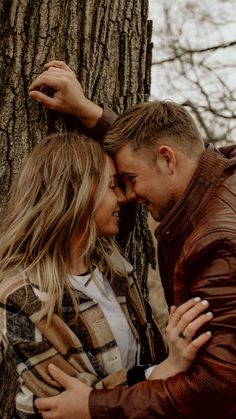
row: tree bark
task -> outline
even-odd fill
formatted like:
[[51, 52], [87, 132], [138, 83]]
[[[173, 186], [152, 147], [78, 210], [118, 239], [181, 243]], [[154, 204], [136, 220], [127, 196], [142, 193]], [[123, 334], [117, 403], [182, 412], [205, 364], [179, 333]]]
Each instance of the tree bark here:
[[28, 154], [34, 144], [47, 134], [63, 128], [62, 118], [54, 113], [47, 111], [28, 98], [28, 87], [33, 78], [42, 72], [44, 64], [52, 59], [59, 59], [64, 61], [75, 71], [88, 97], [97, 102], [105, 102], [118, 112], [135, 103], [147, 100], [150, 92], [151, 44], [150, 45], [151, 27], [147, 20], [148, 0], [33, 0], [0, 0], [0, 21], [1, 25], [0, 42], [0, 68], [1, 104], [0, 117], [1, 151], [0, 174], [1, 178], [0, 195], [0, 202], [4, 203], [11, 181], [17, 173], [24, 157]]
[[[150, 92], [151, 49], [151, 24], [148, 20], [148, 0], [0, 0], [0, 79], [1, 93], [0, 128], [0, 207], [5, 204], [10, 186], [25, 158], [35, 143], [52, 132], [77, 128], [78, 121], [71, 117], [67, 117], [45, 109], [28, 97], [28, 88], [32, 80], [42, 72], [44, 64], [50, 60], [57, 59], [65, 61], [75, 72], [83, 87], [86, 95], [97, 103], [106, 103], [119, 113], [131, 105], [148, 99]], [[151, 237], [146, 226], [146, 214], [140, 210], [129, 209], [125, 215], [128, 219], [129, 230], [123, 229], [119, 241], [146, 284], [147, 262], [153, 258]], [[131, 229], [135, 225], [135, 232]]]
[[[50, 60], [57, 59], [65, 61], [75, 72], [83, 87], [87, 96], [98, 103], [106, 103], [119, 113], [131, 105], [148, 100], [150, 92], [151, 55], [152, 51], [151, 37], [152, 27], [148, 20], [148, 0], [0, 0], [0, 90], [1, 94], [0, 117], [0, 207], [4, 207], [12, 180], [16, 177], [24, 160], [34, 145], [42, 138], [52, 132], [78, 128], [78, 122], [72, 117], [57, 114], [42, 107], [28, 97], [28, 88], [32, 80], [43, 71], [43, 65]], [[146, 292], [148, 262], [154, 263], [152, 238], [147, 227], [147, 214], [141, 209], [137, 210], [130, 206], [124, 215], [125, 223], [119, 238], [121, 245], [140, 276], [142, 288]], [[15, 392], [9, 389], [9, 394]], [[7, 412], [7, 405], [3, 407]]]

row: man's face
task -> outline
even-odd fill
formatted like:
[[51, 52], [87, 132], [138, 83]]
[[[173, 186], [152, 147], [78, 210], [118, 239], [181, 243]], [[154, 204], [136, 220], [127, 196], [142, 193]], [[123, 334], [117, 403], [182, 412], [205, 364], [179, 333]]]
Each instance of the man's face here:
[[[148, 210], [156, 221], [162, 221], [174, 206], [178, 200], [175, 187], [176, 177], [174, 172], [168, 163], [168, 159], [161, 155], [155, 159], [155, 154], [151, 159], [151, 155], [142, 149], [134, 152], [129, 143], [128, 143], [117, 152], [115, 158], [119, 174], [120, 174], [125, 184], [125, 190], [127, 199], [145, 205]], [[156, 153], [156, 149], [154, 149], [154, 153]]]

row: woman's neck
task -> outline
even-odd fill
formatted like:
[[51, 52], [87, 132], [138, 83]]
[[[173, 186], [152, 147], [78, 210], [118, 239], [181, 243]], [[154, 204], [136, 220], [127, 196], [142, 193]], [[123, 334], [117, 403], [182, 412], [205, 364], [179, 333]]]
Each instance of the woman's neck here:
[[70, 263], [68, 267], [69, 273], [72, 275], [80, 275], [84, 273], [88, 270], [88, 264], [85, 257], [81, 257], [81, 252], [82, 254], [81, 248], [80, 250], [78, 246], [71, 246], [70, 259]]
[[75, 258], [74, 257], [74, 261], [72, 258], [70, 265], [69, 266], [69, 273], [72, 275], [79, 275], [84, 274], [87, 270], [88, 272], [88, 265], [89, 264], [85, 263], [84, 257], [83, 259]]

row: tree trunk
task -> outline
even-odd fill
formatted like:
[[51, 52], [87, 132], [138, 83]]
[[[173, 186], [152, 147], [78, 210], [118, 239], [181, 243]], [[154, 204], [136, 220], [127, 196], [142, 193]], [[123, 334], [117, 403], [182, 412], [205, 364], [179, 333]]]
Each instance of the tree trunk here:
[[[150, 90], [151, 50], [151, 22], [147, 21], [148, 11], [148, 0], [0, 0], [0, 90], [1, 94], [0, 117], [0, 208], [5, 204], [10, 186], [17, 174], [23, 161], [35, 143], [50, 133], [67, 129], [77, 129], [79, 124], [74, 118], [57, 114], [42, 107], [28, 97], [28, 88], [32, 80], [42, 72], [44, 64], [53, 58], [65, 61], [75, 72], [83, 87], [87, 96], [98, 103], [106, 103], [119, 113], [126, 109], [130, 105], [148, 100]], [[152, 238], [147, 226], [147, 215], [141, 208], [137, 209], [130, 204], [123, 215], [124, 222], [121, 226], [119, 241], [141, 279], [142, 290], [146, 293], [148, 262], [155, 263]], [[9, 389], [6, 403], [10, 402], [9, 393], [15, 394], [13, 390]], [[7, 404], [3, 407], [7, 412]], [[0, 385], [4, 392], [5, 387]], [[3, 415], [3, 419], [9, 417]]]
[[33, 78], [43, 70], [43, 64], [52, 59], [64, 60], [75, 71], [88, 97], [97, 102], [105, 102], [119, 112], [123, 111], [127, 106], [148, 99], [150, 91], [151, 33], [150, 25], [147, 21], [147, 0], [61, 0], [0, 0], [1, 43], [0, 66], [1, 104], [0, 122], [1, 138], [1, 178], [0, 201], [4, 201], [12, 179], [18, 171], [23, 158], [28, 154], [33, 145], [43, 136], [60, 128], [62, 124], [61, 118], [45, 110], [28, 98], [28, 87]]
[[[71, 117], [66, 117], [45, 109], [28, 97], [28, 86], [35, 77], [42, 72], [44, 64], [53, 58], [65, 61], [75, 72], [83, 87], [86, 95], [97, 103], [106, 103], [119, 113], [130, 105], [147, 100], [150, 93], [151, 46], [151, 23], [147, 20], [148, 12], [148, 0], [0, 0], [0, 78], [1, 94], [0, 127], [1, 142], [0, 155], [0, 204], [4, 205], [12, 180], [17, 174], [25, 156], [27, 156], [33, 145], [47, 134], [65, 129], [74, 129], [79, 123]], [[152, 242], [146, 226], [146, 213], [130, 208], [126, 214], [129, 226], [135, 223], [135, 231], [123, 229], [120, 238], [120, 242], [142, 277], [145, 285], [148, 259], [152, 258]]]

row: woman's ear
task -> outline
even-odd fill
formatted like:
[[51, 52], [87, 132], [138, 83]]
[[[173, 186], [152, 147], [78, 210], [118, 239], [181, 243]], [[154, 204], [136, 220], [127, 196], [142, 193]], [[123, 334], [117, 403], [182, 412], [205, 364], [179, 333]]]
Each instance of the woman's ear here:
[[167, 145], [161, 145], [159, 148], [159, 159], [160, 157], [164, 168], [171, 172], [169, 173], [172, 174], [173, 174], [176, 166], [176, 158], [175, 153], [173, 148]]

